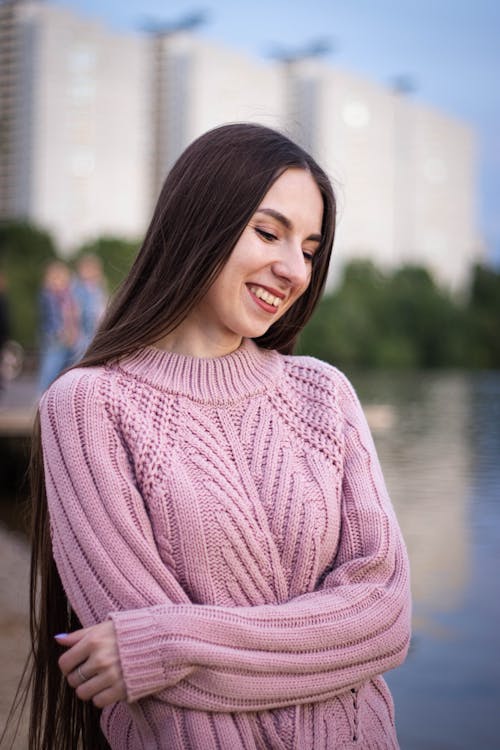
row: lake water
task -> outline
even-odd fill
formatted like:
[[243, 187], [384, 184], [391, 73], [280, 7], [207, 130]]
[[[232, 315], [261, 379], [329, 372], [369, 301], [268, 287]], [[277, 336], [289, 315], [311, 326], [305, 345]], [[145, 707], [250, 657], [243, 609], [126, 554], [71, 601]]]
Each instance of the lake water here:
[[477, 373], [367, 374], [351, 376], [364, 403], [383, 403], [389, 405], [394, 421], [392, 428], [373, 432], [387, 483], [406, 539], [411, 560], [414, 607], [414, 633], [410, 653], [404, 666], [386, 675], [396, 702], [398, 729], [402, 750], [500, 750], [500, 373]]
[[411, 560], [414, 607], [414, 632], [411, 650], [405, 665], [386, 675], [395, 699], [398, 730], [402, 750], [500, 750], [500, 373], [349, 373], [365, 405], [385, 405], [381, 427], [374, 435], [386, 479], [406, 539]]

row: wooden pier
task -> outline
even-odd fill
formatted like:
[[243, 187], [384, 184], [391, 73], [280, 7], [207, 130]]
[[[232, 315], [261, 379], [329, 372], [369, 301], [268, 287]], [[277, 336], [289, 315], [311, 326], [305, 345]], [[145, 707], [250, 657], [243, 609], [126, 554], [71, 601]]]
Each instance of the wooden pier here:
[[0, 410], [0, 437], [27, 437], [31, 434], [35, 413], [35, 409], [10, 408], [10, 409]]

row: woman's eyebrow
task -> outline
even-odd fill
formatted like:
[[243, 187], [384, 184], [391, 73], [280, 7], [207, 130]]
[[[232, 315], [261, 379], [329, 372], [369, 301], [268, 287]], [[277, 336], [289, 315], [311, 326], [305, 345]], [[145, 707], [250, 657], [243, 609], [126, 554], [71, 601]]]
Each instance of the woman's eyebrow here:
[[[262, 213], [268, 215], [272, 217], [282, 224], [285, 228], [289, 230], [293, 229], [293, 225], [291, 221], [284, 215], [280, 212], [274, 209], [262, 207], [262, 208], [257, 209], [256, 213]], [[321, 242], [322, 238], [321, 234], [312, 234], [306, 240]]]

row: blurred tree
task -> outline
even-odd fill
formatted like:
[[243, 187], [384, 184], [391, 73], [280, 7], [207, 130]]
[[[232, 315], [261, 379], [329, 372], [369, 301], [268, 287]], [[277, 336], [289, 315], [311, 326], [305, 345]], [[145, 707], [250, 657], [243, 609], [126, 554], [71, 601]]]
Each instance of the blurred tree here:
[[324, 296], [312, 319], [303, 332], [300, 341], [300, 351], [343, 366], [348, 365], [372, 366], [374, 364], [377, 327], [374, 312], [378, 309], [385, 279], [370, 261], [353, 261], [345, 267], [342, 283], [335, 293]]
[[340, 287], [332, 294], [325, 297], [301, 337], [300, 350], [344, 367], [426, 367], [465, 365], [465, 335], [464, 312], [445, 292], [439, 289], [427, 269], [415, 266], [407, 266], [397, 270], [390, 275], [384, 275], [369, 261], [357, 261], [347, 264]]
[[469, 364], [474, 367], [489, 368], [500, 368], [500, 273], [477, 263], [473, 270], [467, 314]]
[[113, 292], [128, 272], [138, 251], [140, 243], [139, 241], [131, 241], [116, 237], [100, 237], [93, 241], [85, 244], [79, 248], [76, 254], [75, 259], [86, 253], [91, 253], [96, 255], [100, 258], [110, 291]]
[[417, 266], [404, 266], [393, 273], [389, 280], [382, 324], [384, 328], [401, 341], [411, 342], [415, 358], [414, 365], [422, 367], [454, 366], [463, 364], [465, 345], [465, 333], [462, 311], [446, 292], [438, 287], [427, 269]]
[[26, 222], [10, 221], [1, 221], [0, 226], [0, 265], [6, 276], [11, 328], [11, 336], [26, 348], [30, 349], [37, 345], [37, 319], [38, 307], [37, 302], [39, 289], [45, 266], [50, 261], [56, 258], [55, 246], [49, 233]]

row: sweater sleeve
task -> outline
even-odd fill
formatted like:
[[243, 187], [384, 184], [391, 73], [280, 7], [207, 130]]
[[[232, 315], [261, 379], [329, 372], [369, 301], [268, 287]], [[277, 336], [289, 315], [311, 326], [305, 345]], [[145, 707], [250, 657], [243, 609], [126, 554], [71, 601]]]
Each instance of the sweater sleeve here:
[[[100, 398], [97, 374], [90, 370], [72, 370], [59, 378], [41, 399], [39, 408], [44, 462], [44, 470], [53, 554], [61, 580], [70, 603], [84, 627], [101, 622], [114, 610], [141, 608], [168, 602], [185, 603], [190, 600], [160, 558], [144, 503], [136, 485], [132, 464], [111, 415]], [[153, 690], [178, 681], [187, 671], [173, 667], [160, 675], [157, 665], [145, 664], [141, 679]]]
[[132, 465], [112, 418], [100, 400], [92, 373], [73, 371], [58, 381], [41, 402], [42, 435], [54, 557], [70, 602], [85, 626], [111, 616], [115, 625], [129, 701], [150, 695], [175, 705], [201, 710], [228, 711], [261, 710], [330, 698], [398, 665], [405, 657], [409, 640], [409, 585], [406, 552], [386, 491], [368, 428], [355, 394], [345, 379], [341, 381], [341, 404], [345, 419], [346, 460], [344, 469], [341, 543], [331, 571], [318, 590], [282, 604], [232, 608], [193, 604], [160, 558], [143, 501], [135, 483]]

